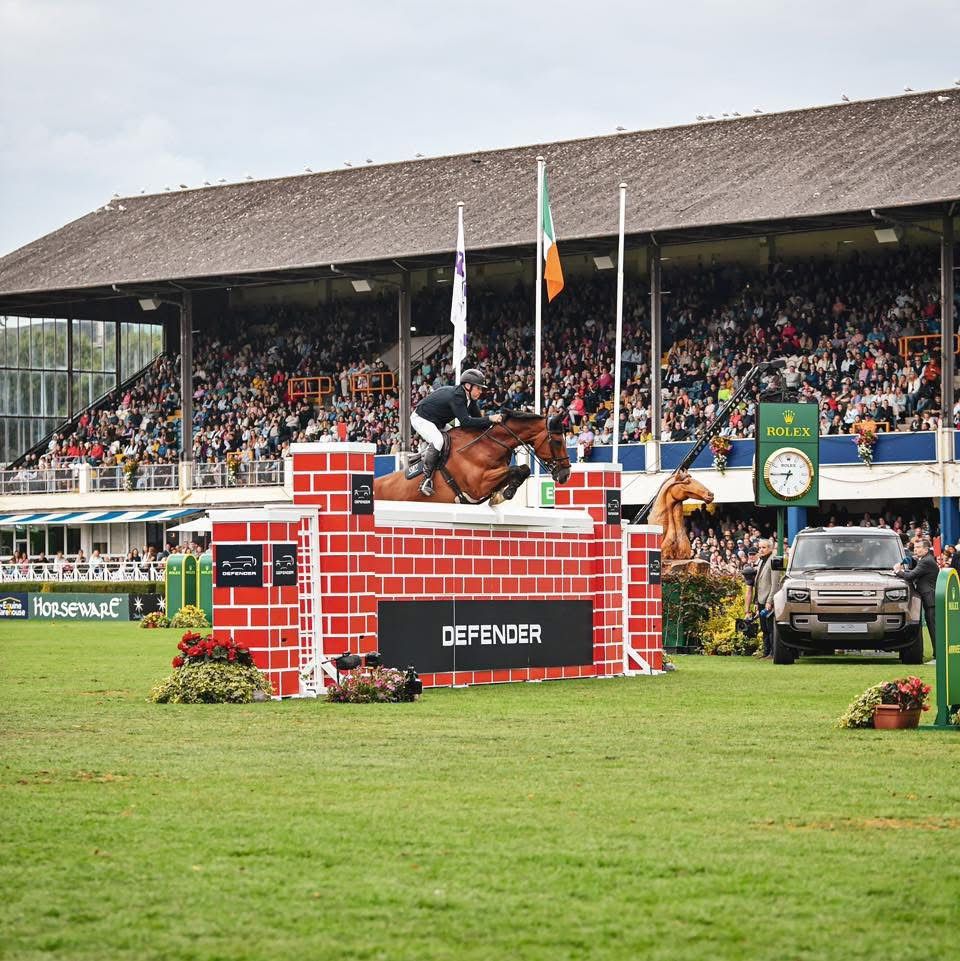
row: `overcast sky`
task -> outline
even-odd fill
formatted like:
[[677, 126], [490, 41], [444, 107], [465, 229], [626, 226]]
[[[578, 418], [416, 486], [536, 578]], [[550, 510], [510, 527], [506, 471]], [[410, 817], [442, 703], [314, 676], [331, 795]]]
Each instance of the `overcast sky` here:
[[484, 0], [472, 4], [411, 0], [190, 0], [0, 0], [0, 255], [101, 206], [114, 192], [136, 194], [223, 178], [266, 177], [357, 164], [524, 144], [684, 123], [703, 113], [767, 111], [837, 102], [843, 92], [855, 100], [949, 86], [960, 76], [960, 3], [955, 0], [806, 0], [754, 0], [655, 2]]

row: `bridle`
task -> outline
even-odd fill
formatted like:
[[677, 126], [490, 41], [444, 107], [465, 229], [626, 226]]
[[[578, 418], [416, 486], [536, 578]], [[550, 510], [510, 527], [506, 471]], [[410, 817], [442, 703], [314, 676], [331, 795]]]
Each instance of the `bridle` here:
[[[560, 471], [571, 467], [563, 430], [550, 430], [550, 418], [547, 414], [544, 419], [546, 438], [550, 453], [548, 458], [542, 457], [534, 444], [521, 438], [509, 425], [505, 419], [498, 424], [493, 424], [458, 451], [464, 451], [485, 437], [509, 452], [522, 447], [527, 450], [532, 460], [538, 461], [558, 483]], [[517, 442], [513, 447], [490, 433], [498, 427], [503, 428]]]

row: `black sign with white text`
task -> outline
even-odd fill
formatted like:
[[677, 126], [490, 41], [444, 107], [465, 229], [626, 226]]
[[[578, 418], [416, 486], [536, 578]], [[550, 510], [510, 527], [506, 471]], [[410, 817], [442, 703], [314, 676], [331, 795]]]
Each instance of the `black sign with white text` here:
[[259, 544], [215, 544], [216, 559], [215, 582], [218, 587], [263, 587], [263, 546]]
[[274, 586], [295, 586], [297, 582], [297, 545], [292, 543], [286, 544], [274, 544], [272, 548], [273, 582]]
[[141, 620], [150, 613], [165, 613], [165, 595], [152, 593], [146, 594], [129, 594], [129, 620]]
[[585, 665], [593, 663], [593, 605], [591, 601], [448, 601], [381, 601], [378, 605], [378, 647], [386, 665], [401, 668], [413, 665], [419, 673]]
[[606, 520], [606, 524], [621, 524], [621, 490], [605, 490]]
[[661, 584], [661, 551], [649, 551], [648, 562], [648, 584]]
[[374, 513], [373, 483], [375, 477], [371, 474], [352, 474], [351, 478], [352, 494], [352, 513], [357, 515]]

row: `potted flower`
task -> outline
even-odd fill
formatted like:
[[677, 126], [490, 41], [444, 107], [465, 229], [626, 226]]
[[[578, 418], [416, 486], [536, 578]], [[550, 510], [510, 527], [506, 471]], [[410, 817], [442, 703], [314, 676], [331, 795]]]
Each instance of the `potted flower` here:
[[228, 486], [237, 486], [242, 460], [240, 453], [235, 451], [229, 451], [226, 457], [226, 461], [228, 474]]
[[710, 449], [714, 456], [714, 468], [718, 470], [722, 476], [725, 473], [729, 455], [732, 449], [732, 443], [728, 437], [721, 435], [717, 435], [710, 440]]
[[877, 434], [875, 430], [866, 425], [855, 424], [853, 428], [853, 434], [856, 444], [857, 454], [860, 461], [872, 467], [874, 449], [877, 439]]
[[920, 714], [930, 709], [927, 699], [931, 689], [930, 685], [924, 683], [917, 676], [909, 676], [881, 684], [880, 693], [881, 702], [874, 707], [874, 728], [881, 729], [914, 728], [918, 726]]
[[132, 458], [124, 461], [122, 468], [124, 476], [124, 489], [128, 491], [132, 491], [136, 489], [136, 480], [139, 468], [139, 462]]

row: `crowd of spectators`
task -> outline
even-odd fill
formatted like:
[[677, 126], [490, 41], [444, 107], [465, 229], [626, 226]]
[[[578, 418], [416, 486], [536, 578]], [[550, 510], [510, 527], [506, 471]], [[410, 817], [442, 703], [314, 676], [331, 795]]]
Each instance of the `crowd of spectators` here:
[[[873, 257], [775, 264], [764, 271], [728, 266], [668, 271], [663, 304], [663, 441], [684, 440], [710, 422], [756, 362], [785, 355], [789, 361], [779, 384], [820, 407], [822, 433], [848, 433], [863, 424], [877, 430], [934, 430], [939, 424], [939, 376], [936, 341], [915, 340], [903, 355], [900, 339], [936, 335], [939, 330], [938, 277], [930, 251], [905, 247]], [[396, 310], [392, 294], [310, 307], [275, 305], [232, 311], [199, 333], [194, 350], [194, 460], [198, 465], [280, 459], [292, 441], [367, 441], [381, 453], [398, 452], [400, 404], [413, 404], [453, 375], [449, 348], [420, 364], [413, 373], [411, 397], [404, 401], [392, 390], [356, 390], [355, 375], [383, 373], [380, 352], [395, 340]], [[573, 281], [545, 311], [543, 334], [544, 407], [567, 418], [569, 439], [584, 451], [612, 441], [614, 380], [614, 286], [608, 274]], [[56, 468], [83, 460], [94, 466], [173, 463], [178, 459], [179, 358], [164, 356], [138, 382], [81, 417], [72, 430], [59, 433], [32, 466]], [[468, 363], [481, 366], [495, 386], [487, 405], [521, 408], [534, 405], [532, 292], [519, 284], [512, 290], [470, 289]], [[649, 301], [643, 284], [630, 284], [625, 291], [621, 385], [620, 442], [637, 443], [650, 438]], [[449, 331], [449, 288], [438, 287], [415, 296], [412, 310], [419, 330]], [[731, 437], [752, 437], [760, 386], [733, 413], [722, 432]], [[334, 390], [320, 398], [291, 396], [291, 378], [326, 375]]]

